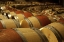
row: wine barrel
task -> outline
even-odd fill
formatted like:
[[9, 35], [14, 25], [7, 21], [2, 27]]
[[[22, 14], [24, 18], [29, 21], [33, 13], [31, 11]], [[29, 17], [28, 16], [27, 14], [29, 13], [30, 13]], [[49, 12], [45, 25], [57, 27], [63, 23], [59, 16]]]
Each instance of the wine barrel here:
[[22, 21], [21, 27], [24, 28], [30, 27], [41, 28], [42, 27], [40, 23], [36, 17], [32, 16], [33, 17], [25, 18], [26, 19]]
[[16, 32], [12, 29], [1, 29], [0, 32], [0, 42], [23, 42], [23, 41], [17, 32]]
[[[8, 17], [8, 18], [12, 18], [12, 16], [13, 16], [20, 12], [21, 11], [16, 10], [12, 11], [6, 10], [2, 12], [2, 15], [4, 15]], [[15, 12], [16, 12], [16, 13], [15, 14]]]
[[19, 14], [17, 14], [14, 16], [12, 16], [12, 19], [15, 19], [19, 21], [19, 22], [25, 18], [31, 17], [33, 15], [29, 12], [27, 12], [21, 13], [19, 11]]
[[[40, 29], [43, 32], [45, 33], [46, 36], [51, 35], [51, 36], [54, 36], [52, 35], [51, 30], [56, 37], [57, 40], [55, 42], [62, 42], [62, 40], [64, 40], [64, 33], [63, 33], [64, 32], [64, 25], [59, 22], [55, 22], [48, 25]], [[47, 29], [44, 29], [44, 28], [47, 28]], [[49, 32], [50, 34], [47, 34]], [[53, 42], [54, 42], [54, 39]], [[49, 31], [47, 32], [47, 31]], [[50, 39], [49, 39], [50, 40]], [[51, 40], [52, 41], [52, 40]]]
[[[33, 17], [35, 16], [29, 17], [29, 18], [22, 21], [21, 27], [29, 27], [42, 28], [40, 27], [45, 26], [51, 23], [51, 22], [47, 17], [43, 15], [38, 15], [40, 16], [37, 16]], [[25, 25], [26, 23], [26, 26]]]
[[[45, 35], [41, 33], [38, 29], [34, 29], [26, 28], [18, 28], [14, 29], [21, 37], [23, 40], [23, 42], [48, 42], [48, 41]], [[28, 36], [28, 34], [29, 34], [29, 35]]]
[[42, 26], [45, 26], [51, 23], [51, 22], [48, 18], [47, 16], [43, 15], [39, 15], [35, 17], [39, 20], [39, 21]]
[[[44, 27], [42, 28], [41, 29], [41, 30], [45, 36], [46, 36], [49, 41], [49, 42], [61, 42], [61, 38], [60, 41], [59, 40], [59, 38], [57, 38], [58, 36], [54, 34], [54, 32], [49, 29], [45, 27]], [[56, 36], [57, 36], [57, 37], [56, 38]]]
[[[25, 15], [25, 19], [26, 18], [33, 16], [30, 12], [23, 11], [25, 12], [23, 13], [19, 13], [22, 14], [24, 17]], [[7, 16], [10, 20], [13, 16], [17, 15], [15, 12], [11, 12], [7, 14]]]
[[0, 21], [1, 23], [0, 22], [1, 26], [0, 27], [4, 27], [1, 29], [6, 28], [16, 28], [20, 27], [20, 24], [18, 23], [19, 22], [13, 19], [4, 19]]

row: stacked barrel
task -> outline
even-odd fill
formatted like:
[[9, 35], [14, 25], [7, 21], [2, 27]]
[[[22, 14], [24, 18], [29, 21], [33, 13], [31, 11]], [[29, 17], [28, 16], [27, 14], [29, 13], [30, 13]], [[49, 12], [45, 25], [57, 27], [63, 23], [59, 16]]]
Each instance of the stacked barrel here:
[[[55, 5], [52, 9], [52, 5], [54, 4], [50, 3], [46, 4], [48, 3], [44, 4], [47, 5], [51, 4], [49, 5], [51, 6], [44, 6], [47, 8], [45, 9], [41, 6], [43, 6], [42, 2], [41, 4], [38, 2], [31, 2], [30, 6], [29, 4], [27, 8], [27, 4], [28, 3], [24, 3], [23, 2], [24, 6], [22, 5], [20, 6], [25, 8], [18, 9], [16, 8], [17, 6], [14, 8], [10, 5], [8, 4], [4, 6], [1, 6], [0, 9], [0, 42], [64, 42], [64, 13], [63, 15], [64, 11], [63, 13], [64, 9], [63, 11], [64, 8], [58, 5], [57, 6], [56, 8]], [[17, 4], [12, 4], [15, 5]], [[26, 4], [26, 7], [25, 5], [25, 4]]]

